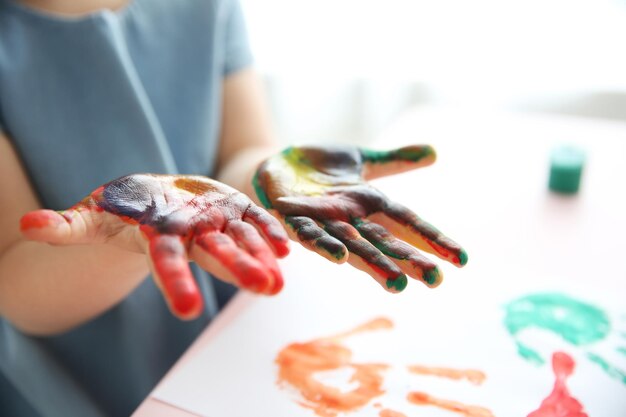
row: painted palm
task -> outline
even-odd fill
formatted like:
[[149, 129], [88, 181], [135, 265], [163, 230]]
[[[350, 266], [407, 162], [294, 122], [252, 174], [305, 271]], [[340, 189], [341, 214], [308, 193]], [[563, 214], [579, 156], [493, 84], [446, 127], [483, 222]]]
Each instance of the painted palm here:
[[283, 287], [283, 280], [275, 258], [288, 254], [288, 238], [280, 223], [266, 211], [256, 205], [245, 195], [217, 181], [201, 176], [134, 174], [117, 179], [98, 188], [76, 205], [66, 211], [38, 210], [26, 214], [21, 221], [22, 232], [29, 239], [63, 245], [97, 243], [109, 243], [128, 250], [147, 254], [155, 278], [174, 314], [181, 318], [193, 318], [200, 314], [203, 302], [187, 261], [192, 260], [219, 278], [256, 293], [275, 294]]
[[335, 263], [347, 262], [368, 273], [390, 292], [399, 292], [407, 286], [407, 276], [420, 280], [430, 287], [435, 287], [442, 281], [442, 275], [435, 263], [420, 253], [419, 249], [435, 255], [458, 266], [463, 266], [467, 261], [467, 254], [461, 247], [407, 208], [390, 200], [381, 192], [369, 184], [369, 180], [433, 164], [437, 156], [431, 146], [410, 146], [388, 151], [375, 151], [352, 147], [290, 147], [260, 165], [254, 180], [257, 195], [265, 207], [284, 222], [290, 237]]

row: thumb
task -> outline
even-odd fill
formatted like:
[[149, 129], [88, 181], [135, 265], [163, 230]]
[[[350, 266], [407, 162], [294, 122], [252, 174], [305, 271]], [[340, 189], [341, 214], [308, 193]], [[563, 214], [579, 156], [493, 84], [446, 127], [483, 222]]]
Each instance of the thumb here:
[[361, 148], [360, 151], [363, 162], [363, 177], [368, 180], [396, 174], [433, 164], [436, 159], [436, 151], [429, 145], [413, 145], [385, 151], [380, 151]]
[[24, 237], [30, 240], [62, 245], [92, 242], [96, 240], [97, 221], [89, 210], [78, 210], [72, 209], [60, 212], [45, 209], [28, 212], [20, 219], [20, 229]]

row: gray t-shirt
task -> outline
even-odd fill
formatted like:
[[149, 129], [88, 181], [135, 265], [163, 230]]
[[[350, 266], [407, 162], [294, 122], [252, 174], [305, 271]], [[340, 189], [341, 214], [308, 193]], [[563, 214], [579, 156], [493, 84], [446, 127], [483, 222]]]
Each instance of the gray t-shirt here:
[[[212, 175], [219, 138], [221, 93], [223, 77], [252, 64], [240, 6], [236, 0], [133, 0], [120, 12], [103, 11], [76, 18], [64, 18], [37, 11], [8, 0], [0, 0], [0, 128], [9, 136], [44, 207], [58, 210], [71, 206], [101, 184], [130, 173], [143, 172]], [[185, 323], [173, 317], [151, 279], [145, 281], [123, 301], [99, 317], [60, 336], [35, 338], [24, 335], [0, 318], [0, 416], [128, 416], [211, 319], [234, 290], [192, 266], [205, 299], [205, 310], [200, 319]]]

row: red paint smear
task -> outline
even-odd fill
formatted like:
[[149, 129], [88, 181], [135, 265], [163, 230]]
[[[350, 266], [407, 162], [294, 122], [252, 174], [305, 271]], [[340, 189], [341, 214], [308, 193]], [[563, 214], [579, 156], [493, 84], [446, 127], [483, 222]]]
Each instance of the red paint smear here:
[[543, 400], [539, 408], [528, 415], [528, 417], [589, 417], [583, 410], [582, 404], [570, 394], [566, 384], [567, 379], [572, 375], [575, 365], [573, 358], [563, 352], [555, 352], [552, 358], [552, 366], [556, 378], [553, 390], [547, 398]]
[[494, 417], [493, 413], [489, 410], [483, 407], [465, 404], [455, 401], [437, 398], [426, 393], [420, 392], [410, 392], [407, 397], [408, 401], [416, 405], [426, 405], [435, 406], [439, 408], [457, 413], [467, 417]]
[[[327, 338], [317, 339], [307, 343], [298, 343], [290, 344], [277, 355], [276, 362], [279, 366], [279, 373], [278, 382], [289, 384], [298, 390], [304, 399], [300, 404], [311, 409], [320, 417], [335, 417], [340, 412], [347, 412], [356, 410], [366, 405], [373, 399], [383, 394], [383, 372], [389, 367], [384, 364], [357, 364], [351, 362], [352, 352], [340, 344], [341, 339], [351, 336], [357, 333], [391, 327], [391, 320], [380, 318], [371, 321], [350, 331]], [[314, 376], [319, 372], [337, 370], [346, 368], [354, 370], [349, 382], [355, 383], [358, 387], [346, 392], [318, 381]]]

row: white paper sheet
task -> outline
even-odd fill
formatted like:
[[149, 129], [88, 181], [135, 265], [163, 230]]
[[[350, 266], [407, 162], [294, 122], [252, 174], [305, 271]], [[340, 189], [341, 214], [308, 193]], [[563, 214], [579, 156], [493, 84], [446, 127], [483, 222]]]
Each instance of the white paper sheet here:
[[[549, 277], [510, 269], [503, 275], [496, 270], [472, 269], [471, 264], [461, 271], [445, 265], [446, 279], [438, 289], [430, 290], [414, 281], [402, 294], [387, 294], [365, 274], [348, 266], [338, 266], [318, 260], [316, 256], [294, 246], [294, 254], [282, 262], [287, 284], [284, 292], [273, 298], [257, 298], [206, 347], [187, 360], [159, 386], [154, 394], [159, 400], [206, 417], [292, 416], [315, 417], [315, 412], [298, 404], [303, 400], [295, 389], [277, 386], [277, 366], [274, 361], [278, 352], [290, 343], [303, 342], [349, 330], [376, 317], [387, 317], [393, 321], [395, 328], [365, 333], [348, 338], [345, 343], [353, 352], [353, 362], [382, 362], [393, 366], [385, 374], [385, 394], [356, 411], [338, 416], [379, 416], [377, 403], [410, 416], [450, 416], [454, 413], [431, 406], [416, 406], [406, 401], [408, 391], [421, 391], [437, 397], [485, 407], [500, 417], [528, 416], [552, 390], [554, 377], [549, 363], [539, 366], [521, 358], [517, 352], [515, 342], [503, 324], [506, 304], [520, 296], [532, 293], [555, 291], [602, 308], [611, 320], [612, 331], [605, 339], [585, 346], [575, 346], [550, 332], [534, 329], [520, 333], [520, 340], [548, 359], [553, 352], [561, 350], [573, 357], [576, 363], [574, 375], [567, 381], [571, 394], [581, 402], [590, 417], [616, 417], [626, 415], [626, 383], [604, 371], [586, 356], [591, 352], [601, 356], [617, 368], [626, 371], [626, 356], [616, 348], [626, 346], [626, 315], [620, 294], [596, 292], [591, 286], [574, 288], [561, 277]], [[436, 377], [409, 374], [404, 366], [414, 364], [464, 369], [470, 368], [485, 371], [486, 379], [482, 385]], [[347, 378], [349, 370], [319, 376], [324, 381], [341, 388], [350, 388]]]

